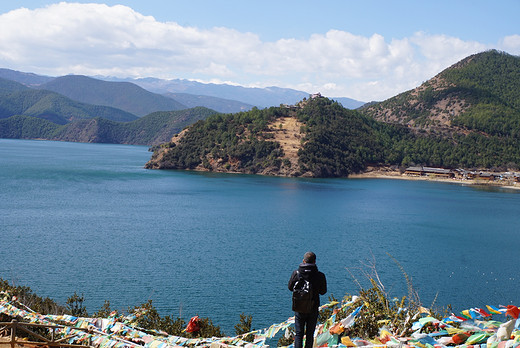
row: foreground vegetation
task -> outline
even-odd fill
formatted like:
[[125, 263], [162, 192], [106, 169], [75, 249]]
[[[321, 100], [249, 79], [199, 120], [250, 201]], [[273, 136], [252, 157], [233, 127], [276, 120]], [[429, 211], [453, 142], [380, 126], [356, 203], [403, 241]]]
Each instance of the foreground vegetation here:
[[[396, 337], [403, 337], [410, 334], [413, 322], [409, 316], [426, 310], [429, 315], [441, 319], [442, 315], [447, 314], [446, 310], [434, 311], [424, 308], [407, 274], [403, 271], [408, 290], [408, 294], [397, 299], [391, 296], [381, 281], [374, 266], [365, 266], [360, 279], [351, 272], [353, 281], [359, 286], [359, 294], [347, 294], [340, 303], [331, 295], [328, 307], [321, 310], [318, 320], [318, 324], [324, 324], [327, 330], [335, 330], [331, 328], [337, 326], [339, 331], [336, 336], [360, 337], [366, 339], [374, 339], [379, 337], [383, 328]], [[132, 325], [155, 334], [162, 332], [179, 337], [195, 338], [204, 337], [224, 337], [223, 331], [208, 318], [199, 318], [200, 331], [190, 333], [185, 331], [187, 323], [184, 319], [168, 315], [161, 316], [150, 300], [140, 305], [128, 308], [128, 314], [137, 317]], [[88, 317], [89, 315], [84, 305], [84, 297], [75, 293], [68, 298], [65, 305], [61, 305], [49, 298], [42, 298], [37, 295], [28, 287], [11, 285], [7, 281], [0, 278], [0, 291], [6, 291], [15, 296], [17, 300], [39, 313], [48, 314], [68, 314], [73, 316]], [[235, 334], [244, 340], [252, 342], [254, 337], [252, 330], [252, 316], [241, 313], [239, 321], [235, 326]], [[105, 301], [104, 305], [96, 312], [91, 317], [107, 318], [114, 317], [114, 312], [109, 302]], [[283, 346], [291, 344], [294, 338], [292, 327], [286, 334], [279, 338], [278, 345]], [[339, 324], [342, 320], [357, 314], [361, 310], [360, 314], [353, 323], [340, 328]], [[4, 322], [11, 318], [0, 318]]]
[[[156, 330], [163, 331], [169, 334], [184, 337], [220, 337], [225, 336], [219, 326], [213, 324], [210, 318], [200, 318], [200, 330], [196, 333], [190, 333], [184, 332], [187, 323], [181, 318], [173, 318], [171, 315], [161, 316], [153, 305], [151, 299], [143, 304], [128, 308], [128, 314], [140, 314], [135, 323], [136, 326], [146, 330]], [[61, 315], [66, 314], [74, 316], [89, 317], [89, 314], [84, 304], [85, 297], [76, 293], [67, 298], [65, 305], [59, 303], [48, 297], [41, 297], [36, 294], [29, 287], [13, 285], [0, 277], [0, 291], [5, 291], [16, 297], [18, 301], [35, 311], [39, 313]], [[114, 311], [110, 306], [110, 301], [105, 301], [104, 305], [97, 311], [92, 314], [91, 317], [106, 318], [110, 317]], [[250, 331], [251, 317], [241, 314], [239, 322], [236, 327], [240, 330], [245, 330]], [[0, 314], [0, 321], [9, 321], [11, 320]]]

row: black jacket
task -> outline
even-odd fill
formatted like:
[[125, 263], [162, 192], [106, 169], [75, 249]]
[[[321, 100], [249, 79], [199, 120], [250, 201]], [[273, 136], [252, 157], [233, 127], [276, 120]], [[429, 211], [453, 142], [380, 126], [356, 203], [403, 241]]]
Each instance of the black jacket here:
[[293, 291], [295, 283], [298, 279], [298, 270], [302, 277], [310, 282], [315, 290], [314, 295], [316, 300], [315, 302], [318, 308], [320, 304], [319, 299], [319, 295], [324, 295], [327, 291], [327, 284], [325, 274], [319, 271], [316, 264], [302, 263], [297, 270], [294, 271], [291, 276], [288, 285], [288, 290]]

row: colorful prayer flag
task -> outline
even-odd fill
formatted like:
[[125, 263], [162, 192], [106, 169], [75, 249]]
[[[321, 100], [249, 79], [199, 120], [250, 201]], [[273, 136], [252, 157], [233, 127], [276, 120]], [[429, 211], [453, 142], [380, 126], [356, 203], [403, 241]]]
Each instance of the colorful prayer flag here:
[[487, 308], [489, 312], [493, 313], [494, 314], [501, 314], [505, 313], [505, 310], [502, 310], [494, 306], [488, 305], [486, 305]]

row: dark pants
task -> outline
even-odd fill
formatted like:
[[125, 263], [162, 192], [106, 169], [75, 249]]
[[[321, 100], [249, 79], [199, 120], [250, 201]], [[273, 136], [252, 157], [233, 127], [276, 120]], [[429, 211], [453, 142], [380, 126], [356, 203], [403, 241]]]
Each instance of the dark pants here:
[[317, 309], [315, 312], [307, 313], [303, 313], [295, 312], [295, 335], [294, 348], [302, 348], [302, 345], [304, 334], [306, 338], [305, 348], [312, 348], [314, 339], [314, 333], [317, 322], [318, 314]]

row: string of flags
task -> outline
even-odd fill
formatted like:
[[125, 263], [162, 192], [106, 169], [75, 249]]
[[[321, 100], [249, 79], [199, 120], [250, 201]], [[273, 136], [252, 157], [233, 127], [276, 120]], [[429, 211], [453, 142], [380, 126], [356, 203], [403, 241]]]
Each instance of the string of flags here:
[[[448, 347], [471, 348], [515, 348], [520, 346], [520, 308], [512, 305], [504, 306], [494, 306], [488, 305], [484, 308], [470, 308], [457, 315], [453, 313], [447, 317], [440, 320], [429, 315], [429, 310], [420, 306], [418, 313], [408, 313], [408, 318], [413, 318], [412, 333], [409, 337], [396, 337], [386, 325], [390, 320], [382, 320], [377, 323], [382, 325], [378, 337], [370, 339], [347, 336], [348, 328], [355, 325], [357, 318], [368, 305], [355, 296], [348, 302], [333, 301], [320, 307], [320, 311], [330, 308], [334, 308], [331, 315], [324, 323], [316, 326], [314, 347], [356, 347], [437, 348]], [[294, 316], [281, 323], [274, 324], [269, 327], [233, 337], [190, 338], [169, 335], [164, 332], [145, 330], [134, 325], [135, 319], [144, 313], [137, 312], [126, 317], [113, 312], [109, 318], [86, 318], [67, 315], [53, 315], [37, 313], [18, 301], [15, 297], [6, 292], [0, 292], [0, 313], [24, 322], [63, 326], [55, 330], [55, 335], [69, 337], [68, 344], [81, 344], [87, 342], [92, 346], [99, 348], [160, 348], [183, 347], [242, 347], [251, 348], [268, 347], [266, 341], [285, 331], [286, 337], [290, 333], [290, 329], [294, 324]], [[509, 321], [503, 322], [493, 320], [493, 315], [503, 315]], [[354, 309], [345, 318], [338, 319], [339, 312]], [[254, 342], [248, 342], [243, 339], [253, 334]], [[89, 329], [85, 331], [77, 329]]]

